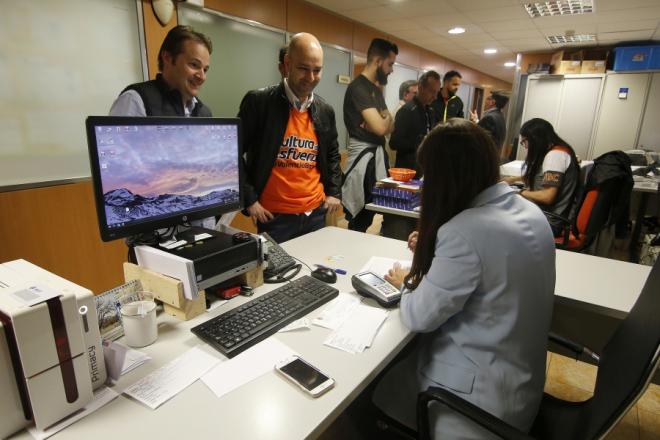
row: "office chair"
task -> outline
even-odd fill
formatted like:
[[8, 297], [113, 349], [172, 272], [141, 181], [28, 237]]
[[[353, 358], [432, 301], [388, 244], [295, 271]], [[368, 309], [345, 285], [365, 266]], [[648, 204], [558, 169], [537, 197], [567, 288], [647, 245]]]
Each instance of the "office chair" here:
[[493, 433], [505, 439], [522, 440], [586, 440], [603, 438], [627, 412], [644, 392], [658, 367], [660, 338], [660, 320], [656, 318], [660, 305], [660, 262], [656, 262], [634, 306], [605, 346], [600, 357], [590, 352], [580, 345], [553, 335], [550, 339], [565, 346], [579, 355], [586, 354], [599, 362], [594, 393], [590, 399], [582, 402], [568, 402], [544, 393], [539, 411], [529, 435], [523, 432], [443, 388], [431, 387], [418, 395], [417, 411], [419, 439], [430, 439], [428, 412], [428, 403], [437, 401], [462, 414]]
[[556, 248], [580, 252], [590, 246], [600, 231], [611, 224], [612, 209], [621, 189], [621, 181], [617, 179], [612, 179], [594, 186], [588, 187], [578, 201], [573, 220], [545, 211], [546, 216], [560, 221], [563, 227], [563, 234], [555, 239]]

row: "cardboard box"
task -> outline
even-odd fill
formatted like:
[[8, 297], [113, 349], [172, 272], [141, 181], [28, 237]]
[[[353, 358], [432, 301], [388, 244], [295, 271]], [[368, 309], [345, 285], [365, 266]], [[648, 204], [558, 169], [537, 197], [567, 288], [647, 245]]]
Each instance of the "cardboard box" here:
[[584, 74], [605, 73], [606, 69], [606, 60], [584, 60], [582, 62], [581, 69], [580, 73]]
[[586, 50], [583, 50], [578, 53], [582, 62], [581, 73], [585, 74], [596, 73], [605, 73], [609, 51], [606, 49], [590, 49]]
[[551, 73], [556, 74], [579, 74], [581, 71], [581, 53], [570, 53], [562, 50], [554, 53], [551, 59]]

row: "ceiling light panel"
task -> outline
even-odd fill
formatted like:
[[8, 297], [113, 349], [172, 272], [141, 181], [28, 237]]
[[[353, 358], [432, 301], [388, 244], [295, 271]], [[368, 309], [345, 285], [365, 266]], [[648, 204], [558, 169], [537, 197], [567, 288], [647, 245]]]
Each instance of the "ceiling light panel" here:
[[574, 35], [568, 35], [548, 36], [546, 37], [548, 42], [551, 44], [574, 44], [594, 42], [596, 41], [596, 34], [576, 34]]
[[554, 16], [569, 15], [588, 14], [594, 12], [594, 0], [557, 0], [553, 1], [526, 3], [524, 6], [530, 17], [535, 18], [539, 17]]

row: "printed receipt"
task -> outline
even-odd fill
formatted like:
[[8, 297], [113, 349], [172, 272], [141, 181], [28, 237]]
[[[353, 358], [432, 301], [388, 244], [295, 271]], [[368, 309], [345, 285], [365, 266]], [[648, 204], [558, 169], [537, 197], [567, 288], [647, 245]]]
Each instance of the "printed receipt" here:
[[193, 383], [205, 373], [222, 361], [197, 347], [193, 347], [182, 355], [128, 387], [124, 393], [151, 408], [155, 409]]

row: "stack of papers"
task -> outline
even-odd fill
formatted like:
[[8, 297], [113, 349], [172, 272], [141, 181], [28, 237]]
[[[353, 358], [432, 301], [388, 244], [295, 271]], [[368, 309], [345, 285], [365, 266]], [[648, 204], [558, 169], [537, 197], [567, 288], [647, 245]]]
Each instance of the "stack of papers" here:
[[333, 299], [323, 311], [313, 320], [312, 324], [332, 330], [336, 330], [341, 326], [351, 313], [360, 303], [360, 298], [350, 294], [340, 293], [337, 298]]
[[324, 342], [325, 345], [345, 351], [353, 354], [363, 352], [366, 348], [371, 346], [376, 335], [381, 326], [387, 317], [389, 312], [382, 309], [361, 304], [354, 307], [341, 325], [334, 331], [329, 336]]
[[371, 257], [369, 261], [363, 266], [360, 272], [370, 271], [382, 277], [386, 275], [390, 269], [392, 269], [395, 263], [399, 263], [402, 268], [410, 268], [412, 264], [412, 260], [398, 260], [390, 258], [384, 257]]
[[128, 387], [124, 393], [151, 408], [155, 409], [193, 383], [205, 373], [222, 361], [197, 347], [193, 347], [182, 355]]

